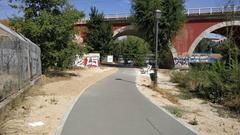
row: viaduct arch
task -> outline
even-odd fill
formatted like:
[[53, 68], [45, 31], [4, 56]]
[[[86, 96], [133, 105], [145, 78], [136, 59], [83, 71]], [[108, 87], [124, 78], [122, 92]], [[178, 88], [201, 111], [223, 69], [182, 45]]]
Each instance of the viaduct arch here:
[[[240, 27], [240, 21], [223, 21], [225, 22], [221, 22], [214, 25], [208, 28], [201, 33], [194, 41], [190, 47], [188, 51], [188, 55], [191, 56], [193, 53], [195, 49], [200, 42], [208, 33], [213, 33], [222, 34], [224, 33], [219, 33], [216, 31], [224, 28], [225, 28], [224, 36], [227, 36], [227, 32], [226, 32], [227, 27]], [[240, 36], [235, 34], [237, 33], [234, 33], [234, 36]]]
[[[209, 33], [215, 33], [227, 36], [227, 27], [234, 27], [235, 31], [234, 34], [236, 41], [240, 42], [240, 6], [238, 6], [230, 9], [228, 8], [226, 9], [222, 7], [218, 8], [209, 8], [209, 11], [206, 12], [206, 8], [202, 9], [188, 9], [186, 14], [187, 20], [181, 30], [177, 34], [173, 41], [173, 45], [171, 49], [174, 58], [181, 57], [187, 57], [192, 55], [199, 42]], [[115, 38], [126, 35], [131, 35], [135, 36], [140, 37], [134, 25], [132, 25], [131, 18], [130, 16], [114, 16], [113, 18], [109, 17], [105, 20], [111, 22], [113, 28], [114, 36]], [[76, 26], [80, 31], [80, 35], [84, 42], [84, 40], [86, 29], [86, 22], [82, 21], [75, 24], [75, 28]], [[235, 16], [232, 21], [226, 21], [226, 17], [224, 13], [235, 12]]]
[[[142, 38], [138, 32], [135, 26], [133, 25], [129, 25], [127, 26], [126, 26], [119, 28], [115, 30], [113, 35], [114, 39], [115, 39], [122, 36], [134, 36]], [[175, 46], [171, 46], [170, 50], [171, 50], [173, 58], [176, 57], [177, 57], [177, 53], [174, 47]]]

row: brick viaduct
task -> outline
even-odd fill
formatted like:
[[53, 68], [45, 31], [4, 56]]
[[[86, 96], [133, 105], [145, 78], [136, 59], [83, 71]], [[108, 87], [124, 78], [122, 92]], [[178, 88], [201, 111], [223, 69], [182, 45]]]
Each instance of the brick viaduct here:
[[[240, 6], [237, 6], [228, 8], [224, 7], [196, 9], [188, 9], [186, 12], [187, 20], [182, 29], [178, 33], [173, 42], [173, 46], [171, 50], [172, 50], [173, 57], [178, 57], [191, 56], [199, 42], [209, 33], [213, 33], [220, 34], [226, 36], [229, 34], [229, 28], [233, 28], [233, 36], [237, 43], [240, 43], [240, 17], [239, 13], [240, 9]], [[106, 16], [106, 21], [110, 21], [112, 25], [115, 38], [127, 35], [131, 35], [138, 36], [138, 33], [131, 21], [130, 17], [127, 15], [118, 15], [114, 16], [112, 15], [110, 16]], [[80, 35], [79, 39], [84, 40], [86, 29], [87, 31], [86, 25], [86, 21], [80, 21], [74, 26], [80, 31]], [[234, 12], [234, 16], [230, 18], [229, 15], [232, 15]]]

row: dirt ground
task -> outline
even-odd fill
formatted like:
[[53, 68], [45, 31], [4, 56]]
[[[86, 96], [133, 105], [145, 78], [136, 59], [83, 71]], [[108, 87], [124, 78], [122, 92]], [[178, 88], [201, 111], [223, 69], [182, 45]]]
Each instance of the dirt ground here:
[[[170, 70], [160, 70], [159, 75], [159, 91], [154, 91], [148, 87], [151, 83], [150, 79], [148, 75], [144, 75], [139, 72], [137, 78], [137, 86], [140, 92], [144, 94], [147, 97], [153, 102], [158, 105], [164, 108], [168, 107], [179, 108], [175, 110], [175, 113], [182, 113], [180, 117], [176, 118], [180, 121], [187, 124], [198, 132], [203, 135], [240, 135], [240, 119], [236, 118], [229, 117], [229, 112], [225, 111], [222, 106], [213, 104], [204, 100], [196, 98], [188, 99], [188, 100], [180, 98], [180, 90], [178, 89], [176, 84], [170, 82]], [[193, 122], [197, 125], [188, 124]]]
[[41, 85], [35, 86], [26, 92], [24, 101], [18, 105], [13, 109], [9, 111], [9, 116], [2, 122], [0, 122], [0, 135], [54, 135], [58, 126], [59, 126], [65, 114], [70, 108], [74, 101], [79, 95], [82, 91], [97, 81], [102, 79], [117, 71], [117, 69], [113, 68], [104, 67], [104, 68], [91, 69], [67, 71], [63, 73], [53, 73], [42, 77]]

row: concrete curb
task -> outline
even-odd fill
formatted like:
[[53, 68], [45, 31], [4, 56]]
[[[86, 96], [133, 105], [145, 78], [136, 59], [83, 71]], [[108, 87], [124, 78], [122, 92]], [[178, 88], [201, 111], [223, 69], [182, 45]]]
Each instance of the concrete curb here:
[[82, 91], [74, 100], [72, 104], [69, 108], [69, 109], [64, 115], [63, 119], [62, 119], [60, 124], [57, 128], [55, 132], [55, 135], [61, 135], [64, 125], [66, 122], [68, 117], [73, 109], [74, 106], [84, 93], [89, 88], [93, 85], [109, 76], [117, 72], [118, 71], [114, 72], [105, 77], [104, 77], [101, 79], [92, 84], [90, 84], [84, 89]]
[[[146, 96], [141, 92], [136, 83], [136, 86], [138, 90], [139, 94], [140, 92], [142, 96], [143, 94], [143, 98], [144, 97], [153, 104], [157, 107], [162, 111], [164, 112], [172, 118], [184, 126], [191, 131], [197, 135], [202, 135], [200, 134], [196, 131], [196, 130], [191, 127], [186, 123], [179, 120], [173, 115], [161, 106], [157, 104], [157, 103]], [[136, 69], [136, 75], [138, 71]]]

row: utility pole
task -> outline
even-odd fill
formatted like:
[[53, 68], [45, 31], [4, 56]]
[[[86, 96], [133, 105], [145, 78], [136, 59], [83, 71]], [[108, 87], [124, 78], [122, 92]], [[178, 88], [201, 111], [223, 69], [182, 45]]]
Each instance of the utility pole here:
[[156, 35], [155, 40], [156, 38], [155, 45], [156, 43], [155, 50], [155, 63], [154, 78], [154, 88], [157, 88], [158, 78], [158, 74], [157, 76], [158, 70], [158, 41], [159, 27], [159, 20], [161, 17], [161, 12], [160, 10], [156, 10], [155, 13], [155, 15], [156, 19], [155, 17], [156, 21], [156, 33], [155, 33]]

